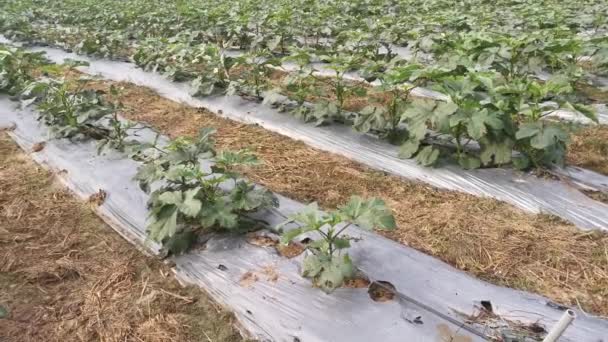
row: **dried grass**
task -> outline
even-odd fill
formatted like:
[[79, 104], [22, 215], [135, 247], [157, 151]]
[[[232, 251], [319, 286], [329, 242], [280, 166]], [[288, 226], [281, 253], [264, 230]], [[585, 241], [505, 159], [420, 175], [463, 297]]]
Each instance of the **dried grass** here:
[[38, 167], [19, 151], [5, 133], [0, 133], [0, 290], [0, 304], [8, 308], [10, 315], [8, 319], [0, 319], [0, 341], [26, 342], [31, 341], [208, 341], [208, 335], [212, 341], [241, 341], [233, 326], [233, 317], [221, 310], [198, 289], [181, 287], [173, 278], [169, 269], [158, 261], [143, 256], [102, 222], [85, 204], [74, 199], [70, 193], [54, 183], [53, 176]]
[[[249, 148], [259, 155], [265, 164], [254, 169], [243, 170], [247, 177], [275, 191], [301, 201], [316, 201], [324, 208], [333, 208], [347, 200], [351, 195], [376, 196], [384, 199], [393, 210], [399, 227], [396, 231], [384, 234], [389, 238], [430, 254], [475, 276], [494, 283], [541, 294], [566, 305], [579, 305], [587, 311], [603, 315], [608, 315], [608, 238], [605, 234], [581, 232], [572, 225], [546, 215], [530, 215], [499, 201], [453, 192], [443, 191], [371, 170], [345, 158], [311, 148], [302, 143], [254, 126], [223, 119], [207, 111], [194, 109], [159, 97], [151, 90], [122, 82], [124, 89], [122, 100], [128, 109], [125, 114], [128, 118], [150, 124], [169, 136], [194, 135], [203, 126], [215, 127], [218, 131], [217, 137], [219, 148]], [[96, 87], [107, 88], [110, 83], [98, 83]]]
[[581, 128], [572, 134], [567, 156], [567, 164], [574, 165], [593, 170], [602, 174], [608, 175], [608, 128], [605, 124]]

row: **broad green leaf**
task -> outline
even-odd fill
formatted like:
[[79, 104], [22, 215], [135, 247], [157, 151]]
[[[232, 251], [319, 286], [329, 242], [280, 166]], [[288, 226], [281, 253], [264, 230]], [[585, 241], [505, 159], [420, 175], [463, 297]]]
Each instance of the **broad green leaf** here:
[[394, 229], [396, 225], [392, 214], [381, 199], [374, 198], [365, 200], [358, 196], [352, 196], [348, 203], [339, 208], [339, 212], [343, 219], [352, 222], [365, 229], [372, 229], [376, 228], [385, 230]]
[[507, 164], [511, 161], [513, 144], [509, 139], [505, 139], [501, 142], [495, 142], [485, 138], [480, 140], [480, 144], [482, 148], [480, 155], [480, 159], [483, 165], [491, 165], [493, 161], [497, 165]]
[[303, 262], [302, 269], [302, 274], [304, 277], [313, 278], [319, 274], [323, 268], [323, 263], [317, 255], [312, 254], [305, 257]]
[[281, 243], [283, 244], [287, 244], [298, 236], [302, 234], [303, 234], [303, 229], [300, 227], [285, 231], [281, 236]]
[[247, 165], [255, 165], [259, 164], [259, 160], [254, 154], [249, 151], [245, 150], [241, 150], [237, 151], [220, 151], [215, 158], [216, 163], [224, 166]]
[[526, 123], [528, 124], [523, 124], [521, 125], [516, 133], [516, 140], [520, 140], [532, 137], [539, 133], [540, 131], [540, 127], [535, 123]]
[[165, 191], [158, 196], [158, 201], [159, 201], [164, 204], [171, 204], [178, 205], [182, 203], [183, 201], [183, 193], [180, 191]]
[[179, 204], [179, 210], [185, 215], [189, 217], [194, 217], [198, 216], [202, 206], [202, 202], [194, 197], [198, 195], [200, 188], [198, 187], [196, 188], [185, 191], [183, 195], [184, 195], [183, 202]]
[[223, 201], [219, 199], [216, 203], [205, 205], [201, 210], [199, 216], [201, 225], [206, 228], [210, 228], [216, 226], [216, 225], [221, 228], [226, 228], [228, 229], [236, 227], [238, 222], [238, 216], [232, 212], [232, 208]]
[[249, 184], [243, 180], [237, 182], [234, 188], [231, 190], [230, 197], [231, 202], [234, 208], [241, 210], [250, 211], [262, 207], [272, 207], [277, 205], [277, 200], [273, 193], [266, 189], [262, 188], [256, 189], [254, 184]]
[[424, 166], [431, 166], [437, 162], [439, 155], [439, 150], [430, 145], [422, 148], [418, 153], [415, 158], [417, 162]]
[[566, 142], [568, 139], [568, 135], [566, 131], [559, 127], [555, 125], [551, 125], [549, 126], [543, 126], [542, 128], [530, 141], [531, 146], [536, 149], [542, 150], [554, 145], [559, 142]]
[[412, 158], [418, 151], [420, 144], [421, 143], [417, 140], [408, 140], [403, 144], [402, 144], [399, 150], [399, 157], [402, 158]]
[[336, 257], [323, 264], [323, 270], [315, 278], [315, 282], [321, 289], [327, 293], [331, 292], [342, 285], [346, 279], [353, 277], [354, 273], [354, 266], [346, 253], [343, 258]]
[[179, 255], [185, 252], [196, 242], [197, 236], [195, 232], [188, 230], [179, 232], [168, 238], [163, 241], [163, 247], [174, 255]]
[[513, 164], [516, 169], [521, 170], [525, 170], [530, 166], [530, 162], [529, 158], [523, 155], [513, 158]]
[[311, 229], [318, 229], [322, 227], [325, 223], [323, 213], [319, 210], [316, 201], [307, 206], [295, 215], [290, 216], [290, 219], [298, 222]]
[[336, 238], [334, 241], [334, 246], [336, 250], [350, 248], [350, 240], [346, 238]]
[[177, 220], [178, 212], [177, 208], [173, 204], [168, 206], [164, 206], [157, 214], [151, 216], [149, 219], [148, 229], [150, 238], [157, 242], [162, 242], [165, 238], [170, 237], [174, 235], [177, 229]]
[[476, 169], [480, 167], [482, 162], [478, 158], [464, 154], [459, 157], [458, 159], [459, 165], [465, 169]]

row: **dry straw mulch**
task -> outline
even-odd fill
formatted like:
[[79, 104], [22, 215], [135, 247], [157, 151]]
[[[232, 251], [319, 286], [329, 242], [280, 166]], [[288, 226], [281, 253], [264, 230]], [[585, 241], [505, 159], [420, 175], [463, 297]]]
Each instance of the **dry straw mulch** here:
[[567, 156], [567, 164], [578, 166], [593, 170], [602, 174], [608, 175], [608, 126], [604, 125], [597, 125], [578, 129], [573, 133]]
[[52, 174], [41, 169], [19, 150], [6, 134], [0, 132], [0, 305], [8, 309], [9, 317], [0, 320], [0, 342], [52, 341], [217, 341], [234, 342], [242, 340], [234, 328], [232, 316], [219, 308], [197, 288], [183, 288], [174, 279], [170, 269], [154, 259], [146, 257], [102, 222], [85, 203], [77, 200], [61, 186], [56, 183]]

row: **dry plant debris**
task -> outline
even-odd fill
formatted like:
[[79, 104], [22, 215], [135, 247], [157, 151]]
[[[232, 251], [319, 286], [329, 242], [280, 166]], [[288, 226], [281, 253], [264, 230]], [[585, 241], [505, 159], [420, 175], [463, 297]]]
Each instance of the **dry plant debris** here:
[[35, 153], [35, 152], [39, 152], [43, 150], [46, 144], [46, 142], [42, 141], [44, 142], [39, 142], [34, 144], [32, 147], [31, 151]]
[[541, 294], [557, 302], [573, 306], [579, 305], [586, 311], [608, 316], [608, 235], [597, 232], [582, 232], [572, 225], [547, 215], [531, 215], [499, 201], [455, 192], [444, 191], [372, 170], [345, 158], [311, 148], [303, 143], [268, 131], [254, 125], [247, 125], [219, 117], [203, 109], [196, 109], [162, 98], [149, 89], [126, 83], [99, 82], [92, 85], [98, 89], [108, 89], [111, 83], [124, 88], [120, 99], [126, 107], [125, 117], [148, 124], [170, 137], [193, 136], [204, 126], [217, 128], [218, 148], [249, 148], [264, 161], [262, 166], [243, 172], [248, 178], [267, 187], [276, 192], [304, 202], [317, 201], [324, 209], [331, 209], [344, 202], [353, 194], [384, 199], [393, 210], [399, 226], [397, 230], [384, 234], [389, 238], [432, 255], [479, 278], [497, 284]]
[[0, 305], [8, 310], [8, 317], [0, 320], [0, 341], [28, 342], [33, 341], [242, 341], [234, 326], [232, 316], [222, 310], [197, 288], [180, 286], [166, 266], [153, 259], [145, 257], [100, 220], [85, 203], [81, 203], [55, 182], [52, 175], [38, 167], [24, 155], [3, 132], [0, 136], [0, 289]]
[[91, 194], [88, 199], [88, 202], [93, 205], [97, 206], [101, 206], [105, 201], [107, 197], [107, 193], [104, 189], [99, 189], [98, 192]]
[[574, 165], [593, 170], [602, 174], [608, 175], [608, 126], [604, 125], [598, 125], [578, 129], [572, 136], [572, 140], [567, 153], [567, 164]]

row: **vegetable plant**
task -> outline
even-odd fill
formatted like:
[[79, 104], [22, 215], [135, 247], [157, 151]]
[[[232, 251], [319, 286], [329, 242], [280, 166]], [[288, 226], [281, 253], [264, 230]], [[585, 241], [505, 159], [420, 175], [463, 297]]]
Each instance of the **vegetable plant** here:
[[[355, 274], [355, 268], [349, 255], [346, 251], [357, 238], [345, 234], [346, 230], [353, 225], [369, 230], [374, 229], [391, 230], [396, 227], [395, 221], [390, 211], [382, 200], [373, 198], [366, 200], [354, 195], [346, 204], [331, 212], [325, 213], [319, 210], [317, 203], [312, 203], [300, 212], [291, 216], [276, 229], [285, 230], [280, 241], [286, 244], [304, 234], [314, 232], [320, 238], [306, 245], [310, 253], [305, 257], [302, 267], [302, 275], [312, 279], [314, 284], [329, 293], [343, 284], [345, 280], [352, 278]], [[287, 230], [287, 226], [295, 225], [297, 227]]]
[[99, 123], [101, 119], [112, 113], [114, 109], [104, 101], [101, 95], [96, 91], [83, 89], [84, 82], [80, 82], [78, 89], [71, 91], [69, 83], [63, 80], [49, 79], [31, 82], [22, 92], [22, 97], [26, 99], [21, 102], [26, 106], [35, 102], [40, 113], [39, 119], [49, 126], [52, 134], [57, 137], [64, 138], [71, 138], [81, 135], [97, 139], [101, 139], [107, 134], [108, 130], [102, 127]]
[[235, 84], [231, 79], [231, 72], [232, 68], [238, 65], [239, 58], [230, 57], [224, 53], [222, 48], [212, 45], [207, 44], [198, 46], [194, 56], [194, 62], [198, 64], [200, 63], [201, 69], [198, 73], [198, 76], [191, 82], [195, 91], [195, 95], [210, 95], [217, 92], [224, 92], [229, 91], [229, 87], [234, 89]]
[[402, 119], [402, 114], [405, 110], [411, 101], [411, 93], [418, 85], [422, 79], [416, 77], [417, 72], [422, 68], [420, 65], [412, 64], [411, 65], [390, 67], [388, 70], [381, 70], [377, 75], [377, 79], [380, 80], [381, 85], [373, 90], [389, 95], [382, 98], [376, 103], [369, 105], [359, 112], [354, 123], [354, 128], [361, 132], [368, 132], [373, 130], [379, 132], [381, 137], [388, 139], [391, 143], [398, 143], [407, 137], [407, 132], [405, 128], [400, 126]]
[[[256, 157], [247, 151], [215, 151], [213, 136], [215, 130], [210, 128], [202, 128], [196, 138], [181, 137], [171, 141], [164, 149], [154, 148], [154, 152], [139, 169], [135, 177], [144, 191], [152, 193], [148, 204], [150, 209], [148, 224], [149, 237], [154, 241], [162, 243], [169, 251], [176, 253], [183, 251], [193, 244], [198, 233], [221, 230], [226, 231], [237, 231], [258, 226], [258, 222], [246, 216], [247, 213], [270, 207], [277, 206], [277, 200], [271, 192], [241, 179], [234, 169], [238, 166], [255, 165], [258, 161]], [[202, 159], [214, 164], [209, 168], [201, 165]], [[158, 181], [160, 186], [151, 192], [151, 184]]]
[[285, 105], [279, 102], [283, 99], [282, 92], [286, 92], [289, 99], [295, 101], [295, 105], [291, 106], [285, 106], [281, 109], [288, 111], [291, 114], [300, 119], [313, 122], [314, 118], [311, 114], [311, 107], [304, 104], [312, 96], [318, 96], [320, 93], [315, 86], [313, 74], [315, 70], [311, 65], [312, 59], [312, 55], [308, 49], [296, 49], [291, 51], [290, 55], [281, 59], [285, 63], [291, 63], [295, 64], [297, 68], [294, 72], [290, 72], [283, 80], [281, 86], [275, 88], [265, 97], [264, 101], [268, 103]]
[[238, 86], [238, 91], [254, 97], [256, 100], [260, 101], [263, 99], [262, 92], [268, 88], [268, 78], [273, 70], [272, 67], [280, 64], [279, 59], [274, 58], [270, 51], [265, 49], [258, 49], [238, 58], [239, 63], [243, 69], [239, 76]]
[[331, 91], [332, 100], [327, 100], [319, 102], [315, 105], [312, 115], [316, 118], [316, 124], [319, 125], [330, 122], [333, 120], [343, 120], [344, 105], [347, 98], [352, 95], [362, 96], [366, 94], [366, 89], [360, 86], [350, 84], [345, 78], [347, 72], [356, 68], [361, 65], [361, 57], [354, 55], [335, 54], [322, 56], [321, 59], [329, 63], [328, 68], [334, 71], [334, 77], [330, 78], [325, 78], [324, 81], [328, 83]]
[[42, 53], [29, 53], [17, 48], [0, 45], [0, 91], [6, 92], [11, 95], [16, 95], [21, 92], [26, 85], [30, 83], [33, 79], [32, 75], [35, 68], [46, 63], [46, 59], [44, 58]]

